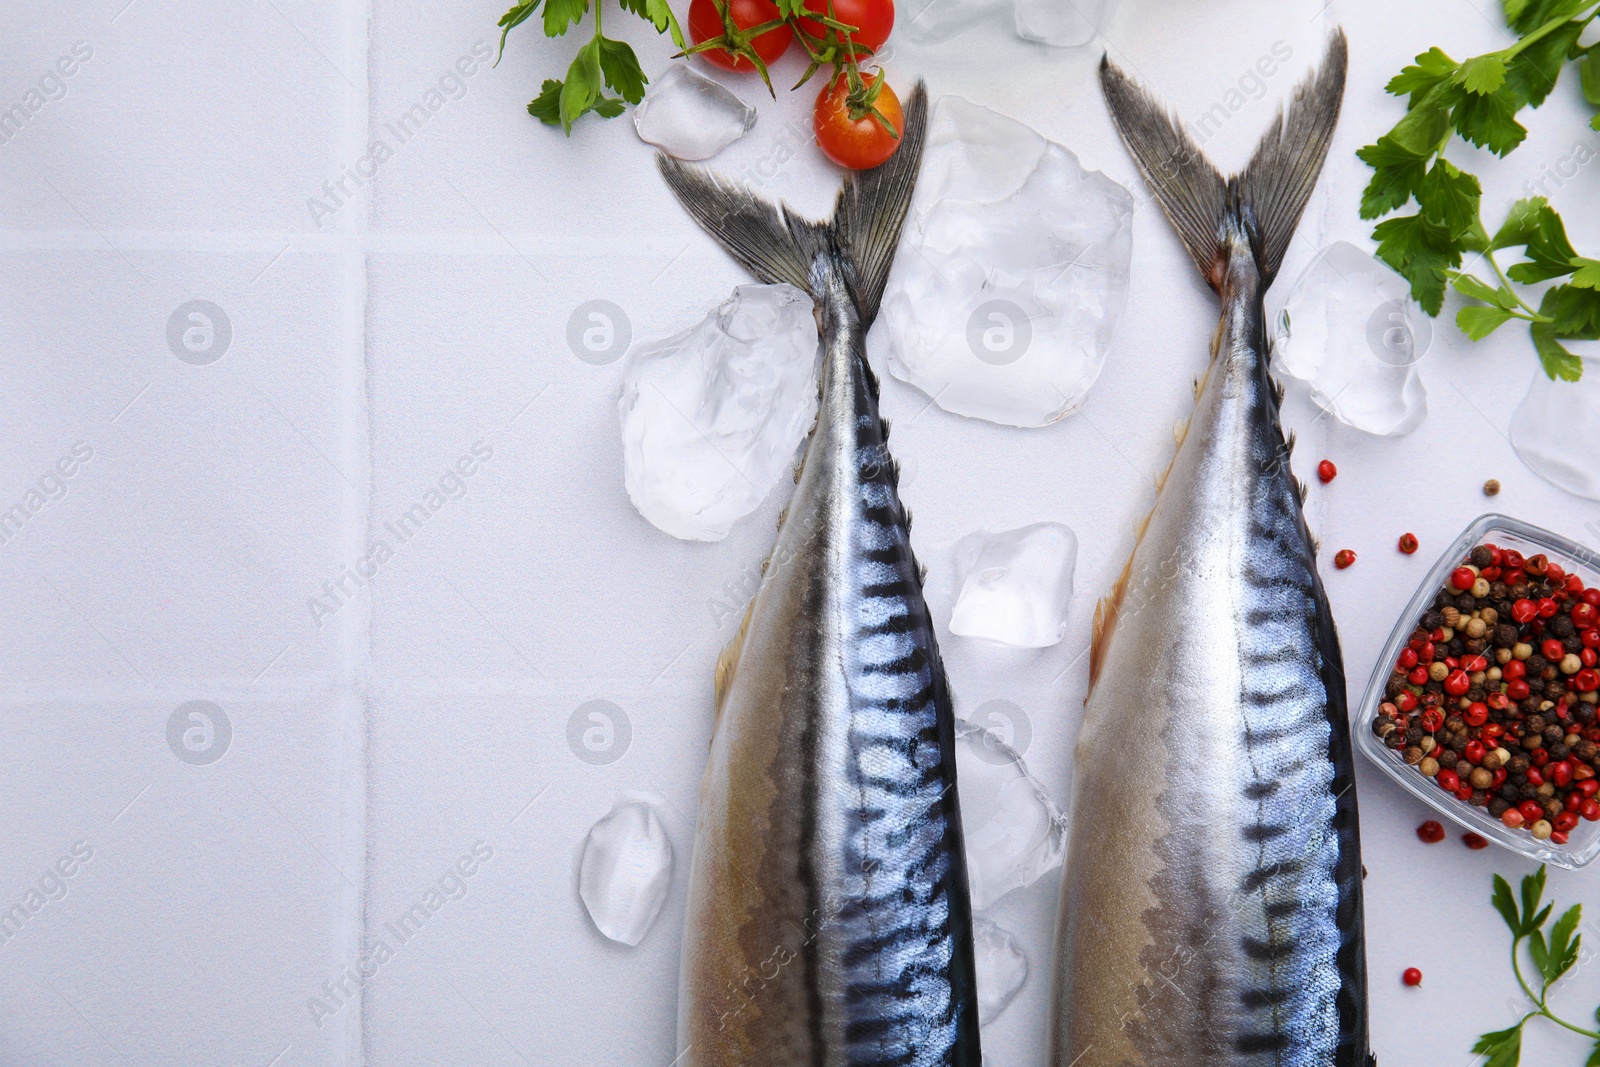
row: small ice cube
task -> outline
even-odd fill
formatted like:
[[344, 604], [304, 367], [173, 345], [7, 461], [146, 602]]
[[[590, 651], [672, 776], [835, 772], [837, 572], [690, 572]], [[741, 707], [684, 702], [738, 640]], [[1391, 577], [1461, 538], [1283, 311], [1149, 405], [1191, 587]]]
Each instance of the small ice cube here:
[[646, 142], [658, 146], [669, 155], [686, 160], [707, 160], [753, 127], [758, 114], [722, 85], [682, 62], [672, 62], [665, 73], [651, 83], [642, 102], [635, 108], [634, 121], [638, 136]]
[[1022, 39], [1059, 47], [1073, 47], [1087, 44], [1099, 34], [1106, 23], [1111, 0], [1015, 0], [1015, 30]]
[[[1551, 380], [1541, 368], [1534, 371], [1528, 391], [1511, 416], [1510, 439], [1520, 458], [1541, 477], [1566, 492], [1592, 500], [1600, 500], [1600, 354], [1585, 354], [1580, 381]], [[1568, 343], [1569, 350], [1586, 346]]]
[[1028, 960], [1015, 935], [988, 919], [977, 916], [973, 921], [973, 930], [980, 1025], [987, 1025], [999, 1017], [1009, 1005], [1023, 986], [1028, 974]]
[[1017, 647], [1040, 648], [1059, 643], [1065, 635], [1078, 543], [1072, 529], [1058, 523], [1045, 522], [995, 534], [985, 532], [972, 534], [957, 544], [955, 551], [956, 579], [960, 589], [949, 627], [953, 635], [984, 638]]
[[651, 805], [637, 799], [620, 803], [589, 830], [580, 862], [579, 893], [597, 930], [608, 938], [630, 946], [637, 946], [648, 932], [664, 904], [672, 878], [672, 847]]
[[1406, 280], [1376, 258], [1344, 241], [1322, 249], [1297, 280], [1281, 311], [1271, 356], [1275, 367], [1308, 385], [1313, 402], [1345, 424], [1375, 435], [1404, 435], [1415, 429], [1427, 415], [1426, 392], [1416, 367], [1431, 342], [1431, 323], [1411, 298]]
[[892, 374], [924, 391], [945, 410], [1002, 424], [1033, 427], [1050, 424], [1077, 410], [1098, 376], [1128, 292], [1133, 201], [1127, 190], [1102, 174], [1085, 170], [1071, 152], [1015, 120], [949, 95], [935, 105], [921, 174], [868, 349], [876, 357], [886, 357]]
[[993, 732], [957, 718], [957, 775], [972, 907], [984, 908], [1011, 891], [1028, 885], [1062, 862], [1066, 841], [1066, 819], [1042, 786], [1030, 773], [1018, 752]]
[[796, 448], [813, 425], [818, 404], [817, 333], [810, 296], [790, 285], [739, 285], [730, 299], [685, 333], [640, 348], [628, 359], [620, 405], [626, 489], [638, 512], [663, 531], [684, 539], [715, 541], [727, 536], [733, 522], [755, 509], [784, 472], [792, 470]]
[[1006, 8], [1006, 0], [903, 0], [898, 7], [897, 32], [904, 34], [907, 41], [914, 44], [936, 44], [950, 40]]

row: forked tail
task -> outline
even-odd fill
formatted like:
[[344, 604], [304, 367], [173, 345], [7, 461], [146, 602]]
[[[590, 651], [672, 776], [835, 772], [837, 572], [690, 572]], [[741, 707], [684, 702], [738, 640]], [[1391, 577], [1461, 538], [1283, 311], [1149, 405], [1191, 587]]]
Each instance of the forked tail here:
[[785, 282], [818, 296], [811, 268], [819, 256], [835, 251], [841, 259], [863, 332], [875, 318], [920, 167], [926, 131], [927, 93], [919, 80], [906, 102], [900, 145], [893, 156], [877, 168], [847, 174], [830, 221], [812, 222], [792, 213], [785, 205], [768, 202], [736, 182], [660, 154], [658, 168], [682, 204], [721, 245], [763, 283]]
[[1263, 290], [1272, 282], [1326, 158], [1341, 107], [1348, 56], [1347, 38], [1341, 29], [1331, 38], [1321, 67], [1297, 87], [1289, 106], [1266, 132], [1243, 173], [1224, 179], [1177, 121], [1156, 98], [1104, 58], [1100, 70], [1102, 88], [1115, 125], [1156, 198], [1207, 281], [1219, 291], [1227, 265], [1224, 235], [1232, 222], [1251, 239]]

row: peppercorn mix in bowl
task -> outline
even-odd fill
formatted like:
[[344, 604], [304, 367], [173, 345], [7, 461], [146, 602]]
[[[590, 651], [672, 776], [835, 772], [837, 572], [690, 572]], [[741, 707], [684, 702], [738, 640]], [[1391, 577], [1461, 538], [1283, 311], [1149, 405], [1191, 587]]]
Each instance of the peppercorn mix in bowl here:
[[1600, 554], [1558, 535], [1502, 515], [1487, 514], [1474, 521], [1439, 558], [1411, 600], [1381, 654], [1353, 728], [1359, 748], [1404, 787], [1464, 827], [1535, 860], [1570, 869], [1582, 868], [1600, 855], [1600, 569]]

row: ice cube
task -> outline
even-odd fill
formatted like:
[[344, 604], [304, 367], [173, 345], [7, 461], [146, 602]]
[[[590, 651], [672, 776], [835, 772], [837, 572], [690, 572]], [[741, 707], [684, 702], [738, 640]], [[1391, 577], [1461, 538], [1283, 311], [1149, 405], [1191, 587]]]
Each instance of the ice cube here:
[[1032, 884], [1043, 874], [1062, 864], [1066, 841], [1066, 819], [1040, 783], [1029, 772], [1019, 752], [995, 733], [958, 717], [957, 721], [957, 771], [972, 907], [983, 909], [1012, 890]]
[[651, 82], [644, 98], [634, 111], [634, 125], [641, 139], [660, 148], [669, 155], [686, 160], [707, 160], [753, 127], [758, 114], [725, 87], [683, 62], [672, 62], [667, 71]]
[[1431, 342], [1431, 323], [1411, 298], [1407, 281], [1376, 258], [1344, 241], [1321, 250], [1297, 280], [1278, 318], [1272, 356], [1275, 368], [1306, 384], [1314, 403], [1345, 424], [1375, 435], [1404, 435], [1415, 429], [1427, 415], [1426, 391], [1416, 367]]
[[620, 802], [589, 830], [580, 862], [579, 893], [597, 930], [609, 939], [636, 947], [651, 928], [665, 901], [672, 880], [672, 847], [651, 805], [639, 799]]
[[904, 34], [907, 41], [914, 44], [937, 44], [949, 40], [1006, 9], [1006, 0], [904, 0], [898, 8], [897, 33]]
[[958, 636], [983, 638], [1018, 647], [1041, 648], [1057, 644], [1064, 638], [1077, 552], [1077, 539], [1071, 529], [1059, 523], [1045, 522], [999, 533], [979, 532], [962, 539], [955, 548], [955, 569], [959, 592], [950, 623], [950, 631]]
[[1001, 1015], [1021, 989], [1028, 975], [1028, 960], [1015, 935], [987, 918], [975, 917], [973, 923], [977, 991], [980, 1025], [988, 1025]]
[[934, 106], [921, 177], [868, 347], [873, 356], [887, 359], [891, 373], [924, 391], [946, 410], [1007, 425], [1044, 426], [1076, 411], [1098, 376], [1128, 291], [1133, 201], [1127, 190], [1101, 173], [1086, 171], [1071, 152], [1015, 120], [949, 95]]
[[637, 510], [655, 526], [679, 538], [716, 542], [727, 535], [733, 522], [755, 509], [784, 472], [792, 471], [795, 450], [814, 423], [818, 400], [817, 333], [810, 296], [790, 285], [740, 285], [730, 298], [694, 327], [672, 338], [641, 347], [628, 360], [620, 403], [626, 489]]
[[1094, 39], [1106, 23], [1111, 0], [1016, 0], [1014, 12], [1016, 34], [1023, 39], [1058, 47], [1073, 47], [1087, 44]]
[[[1564, 491], [1592, 500], [1600, 500], [1600, 353], [1584, 354], [1582, 375], [1578, 383], [1551, 379], [1540, 369], [1534, 370], [1528, 391], [1511, 417], [1510, 439], [1520, 458], [1541, 477]], [[1593, 347], [1568, 343], [1569, 350]]]

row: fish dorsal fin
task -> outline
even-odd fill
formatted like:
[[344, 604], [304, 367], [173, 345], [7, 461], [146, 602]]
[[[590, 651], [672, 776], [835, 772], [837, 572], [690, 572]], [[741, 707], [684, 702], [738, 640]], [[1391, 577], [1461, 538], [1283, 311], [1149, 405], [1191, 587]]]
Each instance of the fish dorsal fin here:
[[738, 630], [719, 655], [715, 666], [714, 677], [714, 701], [716, 722], [719, 726], [724, 705], [733, 680], [752, 617], [755, 602], [753, 597], [741, 620]]

